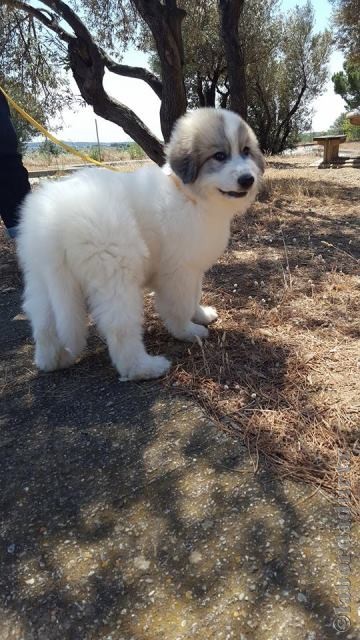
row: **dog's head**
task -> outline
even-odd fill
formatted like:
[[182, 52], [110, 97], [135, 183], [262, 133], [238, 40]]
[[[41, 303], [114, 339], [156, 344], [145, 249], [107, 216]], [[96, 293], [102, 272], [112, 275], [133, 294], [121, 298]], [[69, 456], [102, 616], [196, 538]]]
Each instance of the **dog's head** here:
[[264, 171], [265, 163], [254, 132], [238, 114], [227, 110], [210, 108], [203, 108], [186, 114], [177, 121], [167, 148], [167, 160], [173, 172], [198, 195], [231, 205], [235, 209], [243, 209], [253, 200], [258, 189], [260, 179]]

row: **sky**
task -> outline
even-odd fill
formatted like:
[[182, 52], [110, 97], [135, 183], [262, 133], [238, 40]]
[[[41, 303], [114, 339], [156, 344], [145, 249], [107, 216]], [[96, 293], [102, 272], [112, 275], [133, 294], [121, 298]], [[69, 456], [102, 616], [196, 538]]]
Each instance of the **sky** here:
[[[135, 111], [155, 135], [161, 138], [159, 115], [160, 101], [147, 84], [139, 80], [119, 76], [106, 72], [104, 82], [104, 87], [109, 94]], [[55, 134], [62, 139], [73, 142], [80, 141], [96, 142], [95, 117], [98, 125], [100, 142], [118, 142], [130, 139], [120, 127], [95, 115], [91, 107], [87, 106], [64, 110], [62, 127]], [[312, 124], [312, 131], [326, 130], [344, 109], [344, 101], [334, 93], [331, 80], [329, 80], [324, 93], [314, 101], [314, 116]], [[317, 29], [322, 30], [329, 26], [329, 21], [331, 14], [331, 6], [328, 0], [313, 0]], [[130, 49], [124, 56], [122, 61], [126, 64], [140, 66], [147, 66], [147, 55]], [[341, 70], [343, 62], [342, 52], [334, 51], [331, 57], [329, 65], [330, 77], [336, 71]], [[297, 5], [304, 5], [307, 0], [283, 0], [282, 4], [284, 11], [292, 9]], [[78, 95], [78, 89], [74, 82], [71, 78], [71, 85], [74, 93]]]

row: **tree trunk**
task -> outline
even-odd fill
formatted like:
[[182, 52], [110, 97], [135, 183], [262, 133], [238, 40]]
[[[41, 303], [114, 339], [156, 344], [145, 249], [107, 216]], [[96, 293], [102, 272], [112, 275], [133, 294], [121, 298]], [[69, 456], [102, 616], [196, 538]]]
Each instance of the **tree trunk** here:
[[224, 45], [230, 91], [230, 109], [238, 113], [246, 120], [247, 114], [247, 99], [245, 69], [244, 51], [240, 44], [239, 35], [239, 21], [245, 0], [218, 0], [221, 29], [221, 33]]
[[154, 38], [161, 66], [162, 92], [160, 115], [161, 127], [165, 142], [169, 140], [175, 121], [186, 112], [187, 103], [183, 72], [184, 59], [181, 24], [186, 14], [184, 10], [178, 8], [175, 0], [166, 0], [165, 5], [161, 4], [158, 0], [134, 0], [134, 4], [142, 17], [148, 25]]
[[205, 107], [206, 105], [205, 97], [203, 89], [203, 79], [199, 73], [197, 73], [196, 77], [196, 81], [197, 93], [199, 101], [199, 106], [201, 107]]
[[279, 122], [278, 126], [276, 131], [274, 144], [276, 148], [276, 153], [284, 150], [286, 146], [286, 141], [290, 133], [291, 129], [290, 125], [291, 119], [294, 115], [298, 109], [301, 103], [302, 98], [307, 88], [306, 78], [304, 78], [303, 83], [300, 90], [296, 100], [293, 106], [286, 115], [283, 120]]

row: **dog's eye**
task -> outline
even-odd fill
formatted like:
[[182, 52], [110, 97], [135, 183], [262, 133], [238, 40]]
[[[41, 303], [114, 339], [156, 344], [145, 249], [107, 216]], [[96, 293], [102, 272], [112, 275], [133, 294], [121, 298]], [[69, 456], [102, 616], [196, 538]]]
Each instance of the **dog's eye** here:
[[246, 146], [243, 148], [242, 155], [247, 156], [250, 154], [250, 148], [247, 146]]
[[219, 162], [224, 162], [227, 158], [227, 156], [225, 152], [218, 152], [213, 155], [213, 157], [214, 159]]

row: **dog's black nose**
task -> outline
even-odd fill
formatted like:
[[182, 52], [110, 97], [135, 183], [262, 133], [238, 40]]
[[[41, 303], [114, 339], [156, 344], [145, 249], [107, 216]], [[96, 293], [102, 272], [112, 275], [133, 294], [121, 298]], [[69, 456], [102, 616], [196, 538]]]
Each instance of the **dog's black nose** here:
[[246, 189], [248, 189], [253, 185], [254, 181], [254, 177], [250, 174], [242, 174], [238, 179], [238, 184], [242, 187]]

